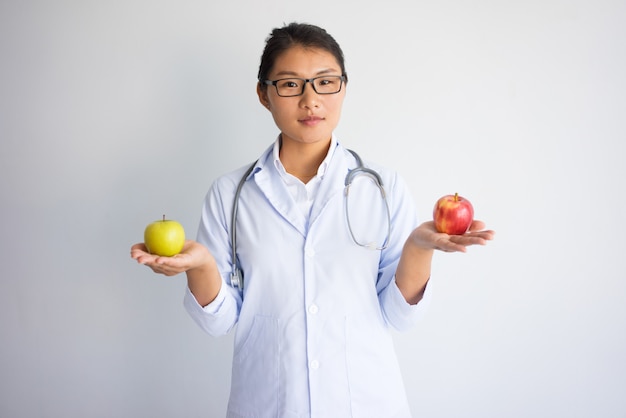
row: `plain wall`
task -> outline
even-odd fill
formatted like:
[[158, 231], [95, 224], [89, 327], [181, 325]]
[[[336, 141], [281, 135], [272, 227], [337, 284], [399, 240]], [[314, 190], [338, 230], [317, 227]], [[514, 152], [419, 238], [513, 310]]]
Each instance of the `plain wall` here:
[[410, 332], [394, 335], [414, 415], [426, 418], [626, 417], [626, 276], [624, 272], [626, 117], [626, 2], [609, 0], [483, 1], [266, 1], [22, 1], [0, 1], [0, 197], [1, 201], [0, 364], [0, 417], [222, 417], [229, 392], [232, 336], [216, 339], [201, 333], [182, 308], [185, 277], [164, 278], [130, 260], [129, 246], [142, 240], [144, 225], [165, 215], [181, 221], [190, 237], [195, 236], [202, 200], [212, 181], [220, 174], [253, 161], [274, 139], [278, 131], [255, 95], [256, 70], [265, 39], [272, 28], [294, 20], [315, 23], [328, 29], [343, 47], [350, 79], [338, 138], [361, 155], [397, 169], [409, 183], [422, 220], [429, 219], [436, 198], [455, 191], [473, 201], [477, 216], [497, 231], [496, 241], [463, 254], [436, 254], [433, 270], [434, 297], [428, 315]]

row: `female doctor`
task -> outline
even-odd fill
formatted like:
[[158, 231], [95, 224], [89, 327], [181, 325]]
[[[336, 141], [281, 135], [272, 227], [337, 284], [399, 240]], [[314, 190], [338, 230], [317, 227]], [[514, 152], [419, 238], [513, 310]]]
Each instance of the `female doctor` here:
[[[257, 87], [258, 100], [271, 114], [280, 133], [249, 171], [244, 167], [217, 179], [208, 192], [202, 211], [197, 241], [188, 240], [180, 254], [170, 258], [150, 255], [143, 244], [133, 245], [130, 256], [158, 273], [170, 276], [185, 272], [188, 284], [183, 303], [193, 319], [210, 335], [223, 335], [236, 327], [228, 417], [410, 417], [410, 412], [389, 329], [405, 330], [415, 323], [429, 295], [428, 287], [434, 250], [465, 253], [467, 245], [483, 245], [495, 234], [477, 220], [463, 237], [437, 233], [432, 222], [417, 224], [413, 202], [404, 182], [395, 172], [367, 161], [360, 170], [358, 158], [341, 145], [333, 133], [339, 121], [348, 81], [342, 50], [326, 31], [316, 26], [293, 23], [272, 31], [262, 54]], [[243, 272], [242, 284], [230, 278], [233, 268], [231, 234], [236, 226], [236, 262]], [[378, 175], [386, 193], [382, 196], [373, 179]], [[354, 171], [350, 193], [344, 193], [346, 181]], [[230, 220], [234, 204], [238, 209], [234, 226]]]

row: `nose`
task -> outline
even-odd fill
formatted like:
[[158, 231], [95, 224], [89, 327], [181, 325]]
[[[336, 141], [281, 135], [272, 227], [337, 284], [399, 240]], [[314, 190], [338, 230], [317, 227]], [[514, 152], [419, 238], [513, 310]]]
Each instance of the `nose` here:
[[309, 108], [318, 107], [319, 103], [318, 98], [319, 100], [319, 95], [314, 89], [312, 82], [305, 82], [304, 88], [304, 92], [300, 97], [300, 102], [301, 106]]

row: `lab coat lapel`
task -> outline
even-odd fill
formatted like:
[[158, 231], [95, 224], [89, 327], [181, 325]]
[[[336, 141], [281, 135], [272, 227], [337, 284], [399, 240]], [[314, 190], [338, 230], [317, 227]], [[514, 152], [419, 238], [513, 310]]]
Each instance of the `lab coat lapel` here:
[[254, 179], [263, 194], [267, 200], [281, 216], [295, 228], [304, 236], [306, 235], [306, 221], [303, 215], [294, 201], [287, 188], [280, 177], [275, 166], [267, 161], [263, 168], [255, 174]]
[[330, 163], [318, 190], [318, 194], [312, 207], [310, 215], [310, 224], [312, 225], [320, 215], [331, 199], [339, 194], [343, 193], [344, 187], [344, 181], [349, 169], [349, 164], [352, 158], [342, 146], [338, 144], [334, 152]]

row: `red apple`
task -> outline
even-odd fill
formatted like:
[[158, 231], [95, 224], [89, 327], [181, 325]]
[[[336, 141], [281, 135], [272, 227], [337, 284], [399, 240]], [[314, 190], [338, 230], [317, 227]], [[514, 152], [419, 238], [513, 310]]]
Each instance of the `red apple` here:
[[472, 204], [466, 199], [456, 193], [453, 195], [447, 195], [440, 198], [435, 205], [433, 212], [433, 217], [437, 231], [451, 235], [462, 235], [466, 233], [472, 223], [474, 212]]

